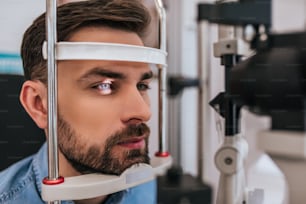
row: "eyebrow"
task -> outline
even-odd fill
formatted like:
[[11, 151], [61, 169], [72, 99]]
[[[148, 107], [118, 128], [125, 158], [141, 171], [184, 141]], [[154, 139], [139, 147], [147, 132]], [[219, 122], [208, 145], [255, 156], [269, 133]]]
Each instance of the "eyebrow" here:
[[140, 79], [141, 81], [144, 80], [150, 79], [153, 78], [153, 73], [154, 72], [150, 71], [148, 72], [147, 72], [143, 74], [142, 75]]
[[[97, 67], [90, 70], [81, 76], [78, 81], [85, 81], [91, 78], [91, 77], [95, 77], [97, 76], [110, 78], [117, 79], [122, 79], [120, 80], [126, 79], [126, 76], [124, 74], [116, 72], [106, 69], [99, 67]], [[153, 78], [153, 73], [152, 71], [148, 71], [148, 72], [143, 73], [140, 78], [140, 80], [145, 80]]]
[[116, 79], [124, 79], [126, 78], [123, 74], [104, 69], [100, 67], [97, 67], [90, 70], [81, 76], [78, 81], [84, 81], [93, 77], [99, 76], [104, 77]]

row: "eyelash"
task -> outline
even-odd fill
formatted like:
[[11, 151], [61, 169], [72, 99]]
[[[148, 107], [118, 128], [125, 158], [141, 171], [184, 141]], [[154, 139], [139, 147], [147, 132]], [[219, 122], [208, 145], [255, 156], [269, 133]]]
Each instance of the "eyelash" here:
[[[116, 86], [114, 82], [109, 80], [105, 80], [105, 81], [99, 83], [91, 87], [94, 89], [96, 89], [103, 95], [109, 95], [116, 91], [117, 86]], [[138, 90], [141, 92], [145, 92], [147, 91], [152, 88], [149, 85], [149, 84], [142, 82], [141, 82], [136, 85]], [[104, 85], [108, 85], [110, 87], [106, 88], [109, 90], [102, 90], [105, 88], [101, 87]]]
[[[116, 88], [113, 82], [114, 81], [106, 80], [102, 82], [91, 87], [94, 89], [96, 89], [103, 95], [108, 95], [113, 93], [113, 92]], [[102, 87], [103, 85], [107, 85], [110, 87], [106, 88], [109, 90], [104, 90], [102, 89], [106, 89]]]
[[[137, 89], [140, 91], [146, 91], [152, 88], [149, 86], [149, 84], [141, 82], [142, 83], [138, 83], [137, 85]], [[139, 87], [141, 86], [145, 86], [143, 88]]]

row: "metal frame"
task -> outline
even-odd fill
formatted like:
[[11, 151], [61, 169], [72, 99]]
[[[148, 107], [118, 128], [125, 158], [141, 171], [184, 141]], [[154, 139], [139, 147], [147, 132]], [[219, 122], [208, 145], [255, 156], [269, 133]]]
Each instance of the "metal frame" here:
[[[218, 26], [219, 30], [219, 37], [218, 42], [214, 44], [214, 57], [221, 57], [221, 63], [225, 69], [225, 91], [217, 96], [211, 103], [219, 114], [223, 116], [225, 120], [225, 133], [223, 143], [215, 155], [215, 164], [220, 173], [216, 202], [231, 204], [248, 202], [249, 198], [249, 193], [246, 188], [244, 168], [243, 164], [246, 158], [248, 150], [248, 145], [240, 133], [239, 126], [239, 118], [240, 106], [233, 102], [233, 100], [229, 97], [231, 93], [230, 86], [231, 75], [229, 73], [232, 68], [238, 63], [242, 56], [249, 54], [248, 46], [241, 40], [242, 36], [241, 27], [247, 24], [251, 24], [258, 28], [262, 25], [269, 26], [271, 23], [271, 0], [256, 0], [252, 1], [242, 1], [236, 2], [218, 1], [214, 4], [198, 4], [198, 22], [206, 21], [212, 23], [223, 24]], [[252, 43], [257, 43], [254, 39]]]
[[[166, 57], [167, 53], [158, 49], [155, 49], [148, 47], [137, 46], [124, 44], [106, 43], [80, 42], [58, 42], [55, 47], [56, 51], [55, 59], [58, 60], [108, 60], [129, 61], [142, 62], [156, 64], [163, 66], [167, 65], [166, 64]], [[48, 58], [47, 51], [47, 43], [44, 43], [43, 48], [43, 56], [46, 60]]]
[[57, 40], [56, 29], [57, 31], [56, 22], [56, 8], [57, 4], [56, 0], [47, 0], [46, 24], [47, 38], [48, 44], [47, 42], [48, 61], [47, 59], [48, 75], [48, 180], [56, 180], [59, 178], [58, 163], [58, 151], [57, 147], [58, 143], [57, 138], [57, 66], [55, 56], [55, 48]]
[[[153, 158], [152, 165], [140, 165], [134, 166], [128, 169], [120, 176], [111, 176], [95, 174], [84, 175], [80, 177], [70, 177], [65, 182], [64, 178], [59, 176], [58, 142], [57, 139], [57, 72], [56, 59], [62, 55], [57, 55], [60, 50], [69, 49], [64, 47], [62, 42], [57, 43], [57, 38], [56, 33], [57, 29], [56, 24], [57, 5], [56, 0], [46, 0], [46, 24], [47, 46], [43, 46], [44, 57], [47, 58], [48, 78], [48, 167], [48, 177], [43, 180], [42, 191], [42, 198], [49, 203], [56, 203], [61, 202], [55, 200], [79, 199], [89, 198], [114, 192], [143, 183], [154, 178], [155, 175], [161, 173], [171, 165], [172, 160], [167, 151], [166, 140], [166, 72], [166, 14], [161, 0], [155, 0], [160, 19], [160, 50], [158, 49], [133, 46], [116, 46], [117, 50], [123, 48], [133, 48], [137, 47], [136, 50], [141, 49], [153, 55], [160, 55], [152, 61], [146, 59], [141, 61], [139, 58], [131, 60], [152, 63], [156, 62], [159, 69], [158, 73], [159, 85], [159, 94], [158, 98], [159, 104], [159, 148], [155, 158]], [[87, 189], [105, 189], [112, 184], [121, 186], [111, 191], [104, 192], [100, 190], [93, 192], [90, 190], [84, 195], [84, 181], [87, 185]], [[102, 48], [107, 44], [99, 43], [95, 43], [97, 49]], [[74, 191], [78, 192], [70, 196], [65, 195]], [[85, 46], [91, 46], [90, 43], [85, 43]], [[82, 191], [83, 196], [80, 197], [80, 191]], [[137, 174], [142, 174], [141, 177], [135, 175]], [[70, 58], [66, 56], [65, 59]], [[102, 59], [106, 60], [103, 56]]]
[[[167, 94], [167, 82], [166, 84], [167, 76], [166, 65], [164, 65], [159, 67], [158, 74], [158, 80], [159, 94], [158, 98], [159, 104], [159, 112], [158, 119], [159, 127], [158, 125], [159, 133], [159, 149], [157, 153], [155, 154], [158, 156], [168, 156], [169, 154], [167, 151], [167, 145], [166, 136], [167, 132], [166, 128], [167, 124], [167, 117], [166, 119], [167, 111], [167, 100], [166, 102]], [[162, 0], [155, 0], [155, 4], [158, 12], [159, 18], [159, 23], [160, 27], [159, 34], [160, 45], [160, 50], [166, 52], [166, 13]]]

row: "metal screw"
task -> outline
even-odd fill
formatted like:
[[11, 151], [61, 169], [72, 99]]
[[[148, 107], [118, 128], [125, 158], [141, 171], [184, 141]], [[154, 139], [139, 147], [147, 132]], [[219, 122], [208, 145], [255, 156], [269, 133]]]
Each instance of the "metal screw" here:
[[225, 164], [230, 165], [233, 163], [233, 159], [229, 157], [228, 157], [224, 159]]

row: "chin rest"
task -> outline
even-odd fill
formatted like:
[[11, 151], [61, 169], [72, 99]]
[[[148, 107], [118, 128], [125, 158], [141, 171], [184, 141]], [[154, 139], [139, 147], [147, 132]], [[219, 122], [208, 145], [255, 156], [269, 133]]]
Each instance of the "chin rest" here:
[[45, 140], [45, 136], [44, 131], [38, 128], [34, 122], [26, 112], [22, 106], [19, 100], [19, 95], [22, 85], [24, 81], [24, 77], [20, 75], [16, 75], [0, 74], [0, 171], [6, 168], [10, 165], [32, 154], [36, 153]]

